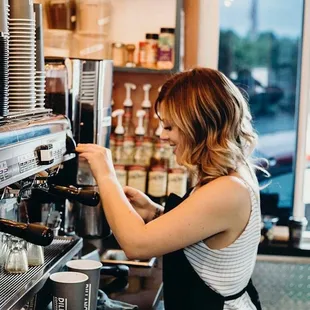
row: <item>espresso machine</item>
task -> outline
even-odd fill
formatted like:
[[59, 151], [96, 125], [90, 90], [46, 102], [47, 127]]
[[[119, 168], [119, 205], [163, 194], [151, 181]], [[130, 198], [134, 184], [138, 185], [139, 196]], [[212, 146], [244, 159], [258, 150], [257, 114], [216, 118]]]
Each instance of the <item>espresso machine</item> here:
[[40, 221], [36, 222], [32, 221], [31, 214], [39, 206], [29, 199], [36, 188], [45, 187], [48, 179], [62, 170], [65, 162], [70, 162], [76, 157], [75, 148], [70, 121], [64, 115], [54, 115], [49, 109], [37, 109], [7, 116], [0, 119], [0, 232], [9, 234], [20, 238], [33, 244], [44, 246], [44, 263], [36, 267], [29, 267], [27, 273], [9, 274], [2, 264], [0, 270], [0, 309], [21, 309], [33, 296], [37, 296], [36, 304], [40, 304], [40, 296], [45, 296], [37, 293], [42, 291], [49, 274], [61, 270], [66, 262], [71, 259], [81, 251], [83, 243], [82, 238], [57, 236], [53, 227], [49, 227]]
[[[111, 108], [113, 65], [111, 60], [89, 60], [66, 58], [46, 58], [46, 106], [52, 109], [54, 113], [64, 113], [71, 122], [73, 137], [77, 143], [94, 143], [108, 148], [111, 128]], [[57, 190], [62, 190], [60, 197], [66, 197], [66, 192], [69, 196], [63, 202], [62, 208], [63, 220], [61, 229], [66, 234], [76, 234], [81, 237], [91, 239], [101, 239], [110, 235], [110, 230], [105, 218], [102, 207], [99, 201], [96, 206], [91, 205], [92, 202], [77, 200], [73, 193], [79, 191], [94, 193], [98, 191], [97, 186], [87, 162], [77, 156], [74, 160], [64, 164], [64, 169], [53, 179], [53, 183], [58, 185]]]
[[[75, 151], [76, 142], [95, 143], [108, 147], [111, 123], [112, 61], [87, 61], [76, 59], [64, 59], [64, 63], [68, 69], [68, 84], [65, 92], [68, 96], [62, 101], [60, 96], [54, 96], [61, 111], [65, 111], [66, 116], [50, 108], [40, 109], [0, 119], [0, 231], [14, 235], [36, 244], [45, 246], [44, 251], [45, 261], [42, 266], [31, 268], [25, 274], [9, 275], [0, 266], [0, 309], [21, 309], [27, 304], [26, 309], [45, 309], [48, 298], [47, 278], [51, 273], [60, 271], [68, 260], [80, 256], [86, 238], [100, 240], [110, 234], [110, 229], [105, 219], [97, 188], [88, 164], [79, 158]], [[101, 272], [105, 275], [128, 274], [128, 268], [105, 266]]]

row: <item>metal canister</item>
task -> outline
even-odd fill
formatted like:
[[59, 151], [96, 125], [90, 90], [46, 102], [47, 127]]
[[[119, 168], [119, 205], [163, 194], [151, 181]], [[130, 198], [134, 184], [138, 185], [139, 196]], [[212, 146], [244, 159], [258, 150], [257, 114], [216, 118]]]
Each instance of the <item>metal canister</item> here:
[[[78, 236], [89, 239], [104, 238], [108, 237], [112, 233], [106, 219], [101, 202], [96, 206], [91, 206], [76, 202], [73, 202], [76, 204], [78, 217], [76, 219], [76, 232]], [[95, 191], [99, 189], [95, 186], [84, 186], [83, 189], [91, 190]]]

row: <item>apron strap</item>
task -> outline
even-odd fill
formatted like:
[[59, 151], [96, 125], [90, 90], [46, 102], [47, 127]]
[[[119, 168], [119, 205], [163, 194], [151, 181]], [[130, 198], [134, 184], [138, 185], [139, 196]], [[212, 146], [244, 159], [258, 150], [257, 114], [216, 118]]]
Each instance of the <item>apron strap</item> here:
[[225, 301], [234, 300], [240, 297], [246, 292], [248, 292], [249, 295], [253, 304], [254, 304], [257, 310], [262, 310], [261, 304], [260, 302], [258, 293], [253, 284], [251, 278], [249, 282], [247, 285], [243, 290], [236, 294], [224, 297], [224, 299]]
[[240, 297], [247, 291], [248, 287], [248, 284], [245, 288], [238, 293], [234, 294], [235, 295], [224, 296], [224, 300], [227, 301], [238, 299]]

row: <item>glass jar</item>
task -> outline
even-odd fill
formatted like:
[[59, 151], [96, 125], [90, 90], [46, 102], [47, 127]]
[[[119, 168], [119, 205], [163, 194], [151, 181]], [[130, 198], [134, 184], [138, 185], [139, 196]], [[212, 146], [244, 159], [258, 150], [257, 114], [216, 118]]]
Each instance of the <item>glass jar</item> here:
[[125, 53], [126, 51], [124, 43], [116, 42], [112, 44], [112, 57], [114, 66], [124, 66], [125, 64]]
[[76, 6], [74, 0], [48, 0], [46, 6], [46, 10], [49, 29], [53, 29], [74, 30], [75, 26], [76, 16]]
[[78, 33], [83, 34], [90, 34], [103, 35], [108, 36], [110, 31], [111, 11], [111, 0], [77, 0], [77, 29]]
[[66, 65], [62, 61], [54, 60], [48, 60], [45, 66], [46, 78], [45, 104], [45, 107], [53, 110], [53, 113], [58, 114], [68, 115], [68, 102], [69, 98], [68, 81], [68, 73]]
[[147, 49], [146, 47], [148, 43], [143, 41], [141, 42], [139, 42], [139, 47], [138, 64], [139, 66], [144, 67], [146, 66], [147, 59], [146, 58], [146, 49]]
[[149, 68], [156, 68], [157, 63], [158, 43], [159, 35], [157, 34], [147, 33], [146, 36], [146, 47], [145, 45], [146, 51], [146, 61], [145, 66]]
[[174, 57], [175, 41], [174, 28], [161, 28], [161, 32], [159, 36], [158, 45], [158, 56], [157, 65], [158, 69], [172, 69], [174, 65]]
[[127, 55], [126, 53], [127, 58], [126, 56], [126, 62], [125, 66], [128, 67], [136, 67], [136, 65], [134, 61], [134, 54], [135, 48], [136, 48], [134, 44], [127, 44], [126, 47]]

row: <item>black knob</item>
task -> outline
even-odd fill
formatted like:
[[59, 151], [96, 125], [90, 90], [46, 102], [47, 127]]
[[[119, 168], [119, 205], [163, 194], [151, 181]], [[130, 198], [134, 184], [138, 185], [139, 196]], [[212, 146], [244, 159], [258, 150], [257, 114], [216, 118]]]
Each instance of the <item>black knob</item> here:
[[41, 145], [37, 150], [39, 165], [48, 165], [53, 163], [54, 162], [53, 149], [53, 145], [51, 144], [47, 144], [45, 145]]

